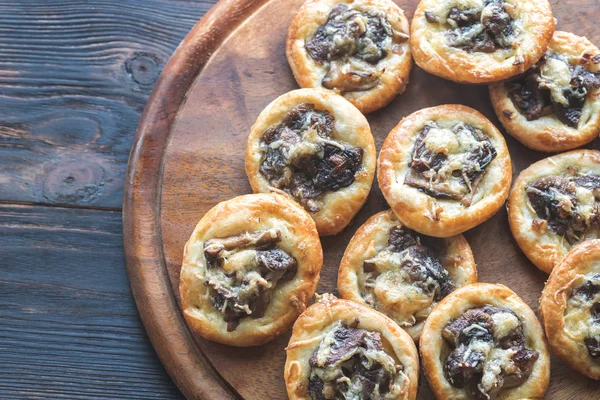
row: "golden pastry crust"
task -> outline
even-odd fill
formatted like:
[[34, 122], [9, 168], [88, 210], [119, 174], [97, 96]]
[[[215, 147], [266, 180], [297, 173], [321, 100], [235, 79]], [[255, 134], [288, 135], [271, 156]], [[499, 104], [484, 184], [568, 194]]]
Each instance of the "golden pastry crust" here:
[[[508, 95], [507, 82], [499, 82], [489, 85], [491, 101], [497, 116], [509, 134], [526, 146], [534, 150], [546, 152], [561, 152], [579, 147], [595, 139], [600, 131], [600, 89], [593, 89], [588, 92], [586, 101], [582, 111], [582, 116], [577, 127], [571, 127], [561, 122], [554, 113], [529, 121], [516, 107]], [[583, 54], [587, 54], [592, 57], [600, 54], [600, 50], [584, 37], [580, 37], [568, 32], [556, 31], [548, 47], [548, 52], [564, 55], [569, 58], [572, 64], [581, 66]], [[588, 60], [586, 67], [591, 71], [595, 72], [600, 71], [600, 64], [594, 64]]]
[[417, 350], [410, 336], [386, 316], [372, 309], [355, 302], [337, 299], [333, 295], [325, 294], [299, 317], [294, 325], [289, 343], [286, 349], [287, 356], [284, 371], [286, 386], [288, 395], [290, 400], [311, 399], [308, 389], [308, 381], [311, 371], [309, 360], [313, 354], [317, 350], [324, 335], [332, 329], [340, 321], [352, 324], [357, 318], [359, 321], [358, 328], [373, 332], [380, 332], [385, 352], [403, 366], [403, 376], [401, 394], [397, 399], [408, 400], [415, 399], [417, 394], [419, 373], [419, 360]]
[[[439, 237], [451, 237], [472, 228], [488, 219], [499, 210], [506, 198], [510, 187], [512, 166], [509, 153], [504, 138], [491, 122], [476, 110], [460, 105], [443, 105], [420, 110], [404, 118], [388, 135], [384, 143], [378, 159], [378, 182], [384, 196], [399, 220], [409, 228], [425, 235]], [[437, 199], [413, 187], [406, 185], [404, 181], [408, 171], [417, 135], [430, 120], [446, 126], [457, 123], [463, 122], [482, 131], [489, 139], [497, 154], [487, 167], [475, 192], [470, 205], [466, 206], [459, 201], [448, 199]]]
[[[561, 236], [554, 233], [544, 224], [540, 225], [535, 211], [531, 206], [525, 189], [527, 185], [542, 177], [564, 174], [567, 168], [574, 167], [578, 168], [580, 172], [585, 173], [600, 175], [600, 152], [593, 150], [576, 150], [569, 152], [555, 155], [539, 161], [533, 164], [521, 172], [515, 181], [510, 193], [507, 204], [508, 214], [511, 231], [518, 245], [533, 264], [546, 273], [550, 273], [557, 263], [561, 261], [571, 248], [570, 243]], [[590, 231], [585, 239], [594, 239], [600, 237], [598, 231]]]
[[540, 319], [544, 328], [548, 342], [553, 353], [559, 357], [564, 363], [581, 373], [595, 380], [600, 380], [600, 362], [591, 357], [583, 341], [583, 337], [576, 337], [567, 332], [565, 317], [567, 310], [567, 303], [572, 292], [579, 287], [585, 279], [585, 275], [600, 273], [600, 240], [590, 240], [579, 245], [569, 252], [563, 260], [553, 270], [542, 293], [539, 310]]
[[286, 55], [294, 76], [299, 85], [304, 88], [322, 88], [322, 81], [328, 71], [328, 65], [317, 62], [308, 54], [305, 46], [313, 37], [319, 28], [327, 22], [331, 9], [338, 4], [346, 4], [359, 10], [365, 7], [373, 7], [383, 11], [393, 29], [403, 36], [403, 43], [396, 43], [391, 51], [376, 64], [376, 71], [379, 81], [373, 88], [367, 90], [353, 91], [343, 91], [335, 89], [359, 109], [362, 113], [369, 113], [385, 106], [397, 95], [404, 92], [408, 83], [412, 62], [408, 40], [409, 25], [402, 9], [389, 0], [307, 0], [298, 11], [292, 21], [287, 34]]
[[426, 322], [422, 333], [419, 347], [424, 370], [427, 378], [436, 398], [443, 399], [467, 399], [471, 397], [466, 390], [454, 387], [446, 379], [442, 362], [444, 354], [448, 354], [449, 348], [442, 336], [442, 332], [451, 320], [461, 316], [466, 310], [488, 305], [498, 307], [506, 308], [514, 312], [522, 323], [526, 347], [539, 353], [539, 356], [528, 379], [520, 385], [509, 389], [504, 389], [499, 392], [498, 399], [506, 400], [521, 399], [541, 399], [547, 388], [550, 376], [550, 360], [541, 326], [534, 313], [520, 297], [507, 287], [499, 284], [475, 283], [460, 288], [442, 300], [432, 312]]
[[252, 128], [248, 138], [245, 160], [245, 169], [254, 193], [276, 191], [286, 195], [283, 191], [273, 188], [269, 181], [259, 170], [263, 157], [263, 152], [261, 148], [261, 136], [270, 128], [279, 124], [288, 112], [297, 105], [304, 103], [314, 104], [316, 109], [329, 111], [335, 119], [332, 139], [363, 149], [362, 164], [354, 176], [354, 182], [348, 186], [334, 191], [327, 191], [318, 198], [321, 204], [320, 210], [314, 213], [310, 213], [315, 222], [321, 236], [336, 234], [346, 227], [363, 205], [370, 191], [374, 177], [376, 162], [376, 150], [372, 134], [367, 120], [353, 105], [340, 96], [330, 91], [319, 89], [299, 89], [287, 93], [279, 97], [268, 105], [261, 113]]
[[[365, 305], [369, 305], [363, 296], [364, 261], [375, 256], [388, 246], [388, 232], [393, 227], [403, 227], [390, 209], [374, 215], [360, 227], [350, 241], [342, 259], [338, 274], [338, 289], [340, 296], [345, 299], [355, 301]], [[477, 281], [477, 270], [469, 244], [461, 234], [445, 239], [438, 239], [441, 251], [439, 260], [441, 265], [448, 273], [455, 287], [459, 287]], [[418, 340], [427, 315], [423, 313], [438, 304], [435, 300], [429, 304], [425, 304], [418, 301], [410, 301], [410, 298], [398, 299], [393, 304], [378, 296], [377, 300], [381, 307], [378, 311], [384, 313], [409, 333], [416, 343]], [[423, 314], [423, 319], [413, 322], [403, 316], [409, 314], [414, 317], [415, 313]], [[412, 303], [416, 303], [418, 307], [413, 307]]]
[[[192, 331], [206, 339], [233, 346], [256, 346], [270, 341], [288, 329], [304, 309], [314, 294], [318, 282], [323, 259], [321, 246], [314, 222], [300, 206], [286, 197], [276, 194], [254, 194], [241, 196], [220, 203], [207, 212], [198, 223], [185, 247], [179, 287], [182, 307], [185, 318]], [[223, 316], [212, 304], [206, 282], [207, 262], [204, 253], [204, 243], [209, 239], [230, 237], [246, 233], [277, 228], [281, 235], [281, 239], [276, 246], [297, 260], [297, 272], [291, 280], [278, 282], [263, 317], [253, 319], [249, 317], [242, 318], [234, 331], [228, 332]]]
[[479, 52], [469, 52], [449, 45], [446, 38], [447, 29], [440, 24], [427, 22], [426, 12], [432, 12], [442, 19], [447, 18], [448, 11], [455, 6], [464, 9], [483, 4], [477, 0], [422, 0], [416, 10], [411, 25], [410, 45], [416, 63], [427, 72], [456, 82], [467, 83], [488, 83], [509, 78], [525, 71], [538, 61], [545, 52], [555, 28], [555, 22], [549, 2], [545, 0], [505, 0], [506, 10], [512, 18], [519, 33], [510, 49], [497, 49], [491, 53]]

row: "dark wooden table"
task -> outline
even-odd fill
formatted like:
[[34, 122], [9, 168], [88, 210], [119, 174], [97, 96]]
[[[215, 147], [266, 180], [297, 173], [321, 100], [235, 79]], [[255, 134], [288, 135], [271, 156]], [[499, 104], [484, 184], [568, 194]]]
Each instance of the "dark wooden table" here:
[[125, 266], [122, 242], [121, 210], [124, 178], [130, 146], [142, 111], [156, 79], [175, 48], [188, 31], [217, 0], [176, 1], [168, 0], [0, 0], [0, 399], [179, 399], [183, 397], [163, 369], [144, 331], [129, 286]]

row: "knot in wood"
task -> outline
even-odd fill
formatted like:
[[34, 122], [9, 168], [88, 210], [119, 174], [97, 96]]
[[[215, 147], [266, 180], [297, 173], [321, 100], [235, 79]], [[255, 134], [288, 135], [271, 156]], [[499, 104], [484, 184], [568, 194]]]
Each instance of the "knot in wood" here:
[[101, 196], [105, 185], [105, 171], [103, 167], [97, 164], [76, 160], [52, 165], [45, 177], [43, 185], [44, 198], [53, 203], [68, 204], [88, 204], [92, 203]]
[[150, 86], [154, 84], [160, 73], [160, 66], [162, 62], [151, 54], [135, 54], [133, 57], [126, 61], [125, 66], [129, 77], [140, 86]]

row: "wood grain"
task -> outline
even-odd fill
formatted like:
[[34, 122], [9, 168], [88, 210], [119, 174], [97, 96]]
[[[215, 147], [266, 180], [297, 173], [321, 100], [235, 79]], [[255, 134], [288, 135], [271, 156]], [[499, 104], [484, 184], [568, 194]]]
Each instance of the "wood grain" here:
[[142, 1], [128, 0], [98, 0], [90, 1], [72, 0], [56, 2], [38, 0], [34, 1], [0, 1], [0, 108], [2, 112], [0, 119], [0, 198], [10, 201], [98, 207], [120, 209], [125, 172], [131, 142], [143, 108], [156, 80], [173, 51], [188, 31], [217, 0], [183, 1], [155, 0]]
[[156, 80], [173, 51], [185, 35], [217, 0], [65, 0], [61, 1], [27, 0], [12, 1], [0, 0], [0, 195], [0, 374], [0, 399], [179, 399], [184, 398], [163, 369], [148, 339], [136, 309], [127, 278], [122, 243], [121, 205], [123, 184], [129, 151], [140, 116]]
[[[240, 0], [222, 2], [194, 28], [166, 68], [150, 101], [140, 125], [130, 165], [125, 195], [125, 238], [131, 282], [142, 316], [159, 355], [183, 392], [189, 397], [215, 399], [224, 395], [207, 389], [207, 384], [247, 399], [286, 398], [282, 372], [287, 335], [259, 348], [234, 349], [192, 337], [182, 321], [178, 304], [178, 284], [183, 246], [201, 215], [218, 202], [250, 191], [243, 165], [247, 133], [261, 110], [279, 94], [297, 88], [285, 59], [285, 35], [289, 21], [302, 0]], [[490, 220], [467, 233], [478, 264], [481, 281], [504, 283], [517, 292], [534, 310], [546, 276], [530, 264], [511, 239], [505, 209]], [[421, 108], [446, 103], [460, 103], [478, 109], [498, 125], [488, 98], [487, 87], [458, 85], [429, 75], [415, 67], [407, 92], [385, 108], [368, 116], [378, 149], [391, 128], [404, 116]], [[335, 292], [337, 268], [345, 247], [356, 228], [374, 213], [387, 207], [379, 189], [374, 187], [365, 206], [346, 230], [334, 237], [323, 238], [325, 260], [318, 292]], [[594, 0], [552, 2], [561, 29], [588, 35], [592, 41], [600, 43], [600, 28], [590, 14], [600, 13]], [[600, 387], [554, 361], [551, 385], [547, 399], [600, 397]], [[507, 136], [515, 174], [544, 155], [528, 150]], [[417, 0], [398, 0], [398, 4], [411, 16]], [[432, 398], [423, 379], [419, 399]], [[174, 356], [175, 349], [184, 350], [184, 356]], [[201, 379], [189, 379], [204, 372]]]
[[122, 248], [121, 215], [116, 212], [24, 206], [0, 205], [0, 360], [0, 398], [7, 399], [60, 398], [69, 399], [112, 399], [117, 398], [144, 399], [157, 397], [163, 399], [180, 399], [180, 395], [156, 358], [139, 319], [128, 285]]

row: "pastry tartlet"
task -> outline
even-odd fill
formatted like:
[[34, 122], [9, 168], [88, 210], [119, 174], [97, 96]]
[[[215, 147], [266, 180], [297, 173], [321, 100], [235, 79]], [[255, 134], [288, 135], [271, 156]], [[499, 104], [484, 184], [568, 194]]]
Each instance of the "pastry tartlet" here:
[[477, 270], [469, 244], [461, 234], [446, 239], [434, 238], [421, 235], [403, 226], [397, 219], [392, 211], [388, 210], [374, 215], [358, 229], [348, 245], [341, 262], [338, 274], [338, 289], [340, 297], [367, 305], [385, 314], [410, 334], [413, 340], [418, 341], [425, 319], [438, 302], [458, 287], [477, 281]]
[[302, 6], [293, 19], [288, 31], [286, 52], [288, 61], [296, 80], [301, 87], [330, 89], [342, 95], [364, 113], [376, 110], [386, 105], [398, 94], [404, 91], [408, 82], [412, 62], [408, 41], [408, 22], [402, 10], [390, 0], [308, 0]]
[[468, 107], [459, 105], [443, 105], [418, 111], [404, 118], [387, 136], [379, 156], [378, 165], [378, 182], [385, 198], [401, 223], [411, 229], [428, 236], [449, 237], [463, 232], [487, 220], [501, 207], [509, 191], [511, 179], [511, 162], [504, 138], [488, 119], [478, 112]]
[[600, 152], [593, 150], [576, 150], [546, 158], [533, 164], [521, 172], [516, 180], [509, 196], [507, 205], [510, 227], [514, 238], [529, 260], [546, 273], [550, 273], [556, 264], [566, 255], [573, 245], [586, 240], [600, 238]]
[[198, 223], [185, 247], [180, 280], [180, 294], [183, 312], [189, 327], [197, 334], [210, 340], [233, 346], [252, 346], [264, 344], [288, 329], [303, 311], [313, 295], [318, 281], [323, 259], [321, 246], [314, 222], [300, 206], [288, 198], [277, 194], [256, 194], [240, 196], [220, 203], [207, 212]]
[[541, 326], [534, 313], [515, 293], [505, 286], [497, 284], [477, 283], [464, 286], [447, 296], [431, 313], [424, 326], [419, 346], [424, 372], [437, 399], [500, 399], [509, 400], [542, 398], [549, 383], [550, 371], [550, 360]]
[[595, 380], [600, 380], [600, 240], [590, 240], [579, 245], [569, 252], [559, 264], [554, 268], [542, 293], [539, 310], [540, 317], [552, 352], [570, 367]]
[[531, 149], [547, 152], [559, 152], [579, 147], [597, 138], [600, 130], [600, 50], [587, 39], [567, 32], [556, 31], [545, 55], [526, 73], [513, 80], [490, 85], [490, 97], [497, 116], [509, 134]]
[[526, 71], [544, 54], [555, 28], [555, 22], [549, 2], [545, 0], [422, 0], [417, 7], [411, 24], [410, 45], [416, 64], [430, 73], [454, 81], [464, 83], [487, 83], [506, 79]]
[[286, 93], [269, 104], [261, 113], [252, 128], [247, 142], [245, 167], [253, 192], [278, 192], [289, 196], [302, 205], [313, 217], [320, 235], [333, 235], [345, 228], [364, 203], [370, 191], [375, 172], [376, 150], [368, 122], [359, 110], [341, 96], [323, 89], [301, 89]]
[[284, 372], [288, 397], [292, 400], [307, 399], [351, 399], [412, 400], [416, 398], [419, 373], [419, 364], [417, 350], [409, 335], [383, 314], [355, 302], [337, 299], [333, 295], [325, 294], [299, 317], [294, 325], [289, 343], [286, 350], [287, 355]]

